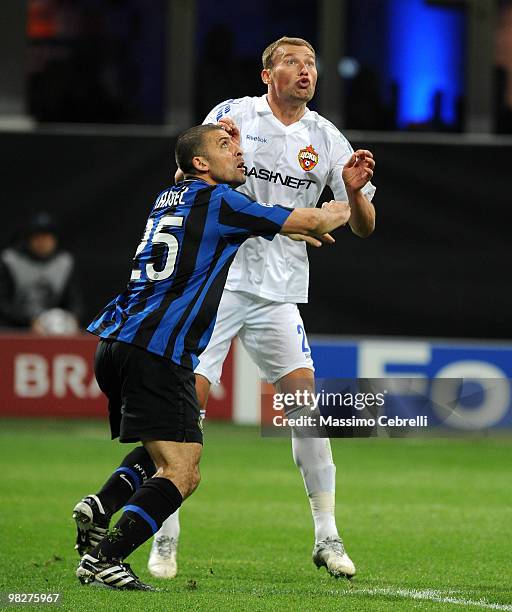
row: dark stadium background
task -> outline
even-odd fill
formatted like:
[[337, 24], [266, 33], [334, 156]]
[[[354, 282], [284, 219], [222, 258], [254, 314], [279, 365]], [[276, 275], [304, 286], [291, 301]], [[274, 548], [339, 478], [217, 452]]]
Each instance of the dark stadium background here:
[[[492, 25], [494, 17], [509, 9], [507, 1], [480, 3], [477, 22], [472, 22], [473, 0], [349, 0], [345, 2], [264, 0], [255, 7], [230, 2], [141, 0], [34, 0], [5, 3], [2, 30], [9, 54], [2, 58], [5, 94], [0, 151], [3, 219], [0, 248], [15, 238], [28, 215], [44, 209], [55, 215], [60, 225], [63, 245], [74, 252], [86, 300], [84, 324], [127, 280], [130, 257], [153, 196], [171, 181], [175, 168], [172, 154], [175, 135], [191, 122], [199, 122], [212, 105], [225, 98], [264, 92], [259, 79], [261, 50], [267, 42], [285, 33], [308, 37], [319, 49], [321, 72], [313, 107], [337, 121], [354, 145], [373, 149], [377, 162], [376, 183], [377, 232], [364, 242], [340, 230], [335, 248], [310, 249], [312, 303], [301, 308], [310, 333], [488, 338], [510, 338], [509, 230], [511, 218], [508, 189], [512, 154], [507, 136], [491, 134], [511, 131], [503, 88], [506, 71], [491, 39], [506, 36]], [[416, 84], [428, 87], [431, 77], [420, 64], [425, 53], [444, 76], [445, 89], [430, 88], [420, 101], [404, 94]], [[414, 70], [403, 62], [403, 47], [410, 42], [408, 53], [420, 62]], [[475, 60], [471, 44], [481, 45]], [[30, 126], [13, 131], [13, 125]]]
[[[374, 141], [366, 135], [353, 143], [370, 148], [377, 158], [376, 187], [377, 231], [365, 241], [354, 237], [348, 229], [336, 232], [337, 245], [310, 250], [310, 305], [301, 307], [309, 333], [487, 338], [511, 338], [512, 286], [510, 282], [510, 230], [512, 219], [509, 190], [512, 148], [500, 144], [469, 146], [463, 143], [398, 143]], [[87, 321], [128, 282], [131, 258], [152, 201], [172, 179], [175, 169], [172, 136], [44, 134], [4, 134], [0, 141], [4, 230], [19, 227], [30, 212], [49, 208], [60, 220], [63, 244], [77, 253], [78, 272], [87, 303]]]

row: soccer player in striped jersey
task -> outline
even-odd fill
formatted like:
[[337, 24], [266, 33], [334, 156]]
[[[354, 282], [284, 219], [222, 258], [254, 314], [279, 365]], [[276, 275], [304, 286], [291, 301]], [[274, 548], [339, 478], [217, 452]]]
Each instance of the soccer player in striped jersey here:
[[[124, 442], [143, 442], [141, 446], [130, 453], [97, 494], [84, 497], [74, 508], [73, 515], [77, 525], [77, 549], [82, 558], [75, 574], [83, 584], [94, 584], [122, 590], [153, 590], [138, 579], [124, 559], [157, 531], [163, 523], [198, 486], [202, 438], [200, 411], [195, 389], [194, 369], [198, 362], [198, 356], [209, 342], [230, 264], [241, 245], [249, 236], [262, 236], [270, 240], [278, 233], [320, 236], [348, 222], [350, 211], [346, 203], [329, 202], [320, 210], [294, 210], [275, 205], [265, 206], [231, 189], [245, 182], [244, 163], [240, 146], [220, 126], [206, 125], [188, 129], [176, 142], [176, 159], [185, 176], [180, 184], [162, 191], [151, 210], [141, 242], [136, 251], [130, 279], [126, 290], [109, 303], [87, 329], [100, 338], [95, 361], [95, 372], [98, 384], [109, 400], [109, 414], [112, 437]], [[112, 530], [108, 531], [110, 517], [124, 505], [123, 514]]]

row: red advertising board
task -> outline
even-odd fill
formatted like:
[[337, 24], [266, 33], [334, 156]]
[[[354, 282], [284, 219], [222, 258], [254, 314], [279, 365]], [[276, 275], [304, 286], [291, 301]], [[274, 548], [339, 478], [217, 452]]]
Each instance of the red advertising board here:
[[[97, 340], [88, 334], [66, 337], [44, 337], [27, 334], [0, 335], [0, 416], [21, 417], [104, 417], [106, 413], [106, 400], [98, 387], [94, 376], [93, 361]], [[222, 382], [220, 386], [212, 389], [207, 412], [208, 418], [230, 420], [232, 414], [233, 388], [233, 369], [231, 353], [224, 365]]]

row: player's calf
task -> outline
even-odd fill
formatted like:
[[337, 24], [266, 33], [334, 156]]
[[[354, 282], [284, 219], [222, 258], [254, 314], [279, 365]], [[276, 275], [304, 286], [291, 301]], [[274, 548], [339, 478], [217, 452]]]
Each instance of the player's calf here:
[[97, 494], [107, 513], [113, 515], [124, 506], [128, 499], [133, 495], [146, 479], [151, 477], [155, 473], [156, 468], [150, 456], [144, 446], [138, 446], [125, 456], [119, 467], [115, 470]]
[[146, 441], [144, 444], [157, 468], [156, 477], [163, 479], [167, 479], [175, 485], [184, 499], [191, 495], [199, 485], [200, 479], [199, 463], [202, 450], [202, 444], [194, 442], [188, 443], [169, 441]]

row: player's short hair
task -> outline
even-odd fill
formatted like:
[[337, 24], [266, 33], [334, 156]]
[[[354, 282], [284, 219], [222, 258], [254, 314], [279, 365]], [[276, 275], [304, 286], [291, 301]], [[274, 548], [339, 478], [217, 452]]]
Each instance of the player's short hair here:
[[181, 169], [184, 174], [194, 173], [195, 171], [192, 161], [195, 156], [206, 156], [205, 149], [205, 135], [215, 130], [223, 129], [215, 124], [206, 124], [192, 127], [180, 134], [177, 140], [175, 150], [175, 155], [177, 166]]
[[273, 58], [276, 51], [281, 45], [286, 44], [300, 46], [306, 46], [316, 55], [314, 47], [307, 41], [305, 39], [294, 37], [284, 36], [267, 46], [262, 55], [262, 60], [263, 68], [269, 70], [273, 67]]

